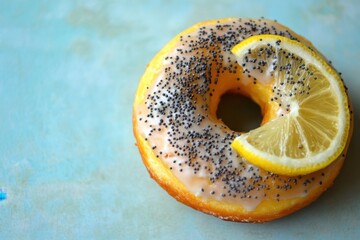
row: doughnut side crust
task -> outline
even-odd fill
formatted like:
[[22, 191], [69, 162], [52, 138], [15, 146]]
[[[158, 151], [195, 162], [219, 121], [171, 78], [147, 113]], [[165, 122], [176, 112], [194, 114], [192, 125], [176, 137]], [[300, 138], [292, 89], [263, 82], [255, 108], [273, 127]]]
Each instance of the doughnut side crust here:
[[[327, 174], [322, 180], [322, 184], [314, 187], [306, 196], [283, 199], [279, 201], [274, 199], [264, 199], [254, 210], [250, 211], [239, 204], [225, 202], [213, 199], [206, 199], [191, 192], [185, 186], [154, 153], [152, 148], [145, 139], [141, 132], [137, 119], [139, 110], [144, 103], [147, 90], [147, 87], [152, 85], [152, 82], [161, 70], [161, 59], [176, 46], [180, 36], [196, 31], [201, 26], [214, 24], [216, 21], [225, 22], [235, 20], [232, 18], [210, 21], [197, 24], [186, 30], [178, 35], [165, 46], [148, 65], [146, 71], [141, 80], [135, 97], [133, 113], [133, 130], [142, 159], [151, 177], [172, 196], [179, 201], [195, 209], [220, 218], [225, 220], [243, 222], [264, 222], [280, 218], [301, 209], [315, 200], [325, 191], [330, 187], [338, 174], [344, 161], [343, 155], [347, 150], [347, 146], [342, 155], [326, 169]], [[303, 42], [312, 47], [311, 43], [302, 37], [294, 33]], [[219, 101], [215, 101], [211, 104], [217, 105]]]

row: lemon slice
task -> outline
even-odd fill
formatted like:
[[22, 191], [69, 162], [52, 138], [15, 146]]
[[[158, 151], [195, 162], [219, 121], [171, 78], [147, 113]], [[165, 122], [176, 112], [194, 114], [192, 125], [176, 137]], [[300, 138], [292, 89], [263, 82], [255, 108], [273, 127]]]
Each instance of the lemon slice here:
[[307, 174], [323, 168], [338, 158], [345, 147], [350, 129], [350, 113], [348, 100], [345, 87], [339, 75], [313, 50], [297, 41], [274, 35], [257, 35], [249, 38], [236, 45], [232, 50], [244, 72], [259, 78], [270, 75], [271, 80], [268, 84], [271, 91], [270, 98], [264, 109], [271, 109], [276, 112], [275, 117], [258, 128], [243, 134], [233, 141], [232, 146], [238, 153], [251, 163], [271, 172], [291, 176]]

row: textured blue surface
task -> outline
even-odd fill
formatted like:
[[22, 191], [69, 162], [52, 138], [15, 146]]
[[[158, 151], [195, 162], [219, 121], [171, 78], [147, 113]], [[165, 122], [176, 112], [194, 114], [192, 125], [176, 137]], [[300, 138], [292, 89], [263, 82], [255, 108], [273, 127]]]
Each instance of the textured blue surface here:
[[[358, 0], [246, 1], [240, 0], [210, 1], [25, 1], [0, 1], [0, 188], [5, 189], [7, 198], [0, 202], [0, 239], [186, 239], [190, 236], [194, 239], [360, 239], [360, 201], [359, 154], [357, 150], [360, 140], [359, 132], [360, 92], [359, 44], [360, 34], [360, 5]], [[263, 225], [256, 225], [225, 222], [193, 210], [177, 202], [163, 191], [148, 175], [135, 146], [131, 122], [132, 104], [139, 79], [149, 61], [160, 48], [176, 34], [198, 21], [231, 16], [238, 17], [262, 17], [276, 19], [311, 40], [317, 48], [325, 54], [341, 72], [349, 88], [356, 115], [354, 136], [346, 163], [334, 186], [312, 205], [286, 218]]]

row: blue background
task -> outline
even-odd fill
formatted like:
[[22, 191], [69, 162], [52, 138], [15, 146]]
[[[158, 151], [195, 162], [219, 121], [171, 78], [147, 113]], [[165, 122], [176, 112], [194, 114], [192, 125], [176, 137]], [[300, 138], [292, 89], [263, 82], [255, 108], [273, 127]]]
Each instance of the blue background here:
[[[360, 75], [359, 59], [360, 20], [360, 2], [356, 0], [248, 1], [241, 0], [183, 1], [44, 1], [4, 1], [0, 2], [0, 223], [0, 239], [189, 239], [265, 239], [360, 239], [360, 176], [359, 149]], [[150, 178], [142, 162], [133, 137], [131, 120], [132, 104], [139, 79], [143, 73], [146, 65], [159, 49], [176, 34], [199, 21], [227, 17], [262, 17], [276, 19], [312, 41], [314, 45], [330, 59], [346, 81], [355, 110], [355, 131], [347, 160], [333, 187], [312, 205], [288, 217], [270, 223], [259, 225], [226, 222], [193, 210], [175, 201]]]

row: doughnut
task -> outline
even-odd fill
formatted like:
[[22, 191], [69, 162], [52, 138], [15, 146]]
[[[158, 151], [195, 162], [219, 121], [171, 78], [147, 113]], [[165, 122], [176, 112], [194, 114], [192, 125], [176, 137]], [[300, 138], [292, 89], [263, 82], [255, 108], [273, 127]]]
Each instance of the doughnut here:
[[[299, 41], [315, 51], [324, 58], [308, 40], [275, 21], [260, 19], [227, 18], [198, 23], [179, 34], [173, 39], [152, 59], [140, 81], [135, 97], [133, 108], [133, 130], [137, 145], [143, 161], [151, 177], [174, 198], [186, 205], [207, 214], [230, 221], [260, 223], [284, 217], [306, 206], [315, 200], [332, 185], [343, 164], [349, 143], [338, 158], [327, 167], [310, 174], [290, 177], [269, 172], [249, 163], [231, 147], [231, 141], [242, 133], [230, 129], [216, 114], [221, 97], [229, 92], [243, 95], [252, 99], [262, 107], [262, 103], [251, 94], [256, 84], [252, 84], [254, 80], [244, 72], [230, 51], [238, 43], [251, 36], [263, 34], [278, 35]], [[262, 108], [262, 124], [267, 122], [272, 116], [266, 109]]]

